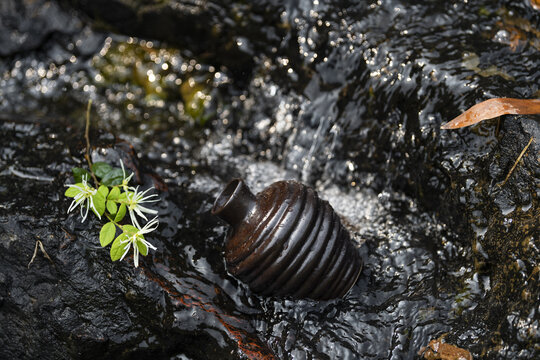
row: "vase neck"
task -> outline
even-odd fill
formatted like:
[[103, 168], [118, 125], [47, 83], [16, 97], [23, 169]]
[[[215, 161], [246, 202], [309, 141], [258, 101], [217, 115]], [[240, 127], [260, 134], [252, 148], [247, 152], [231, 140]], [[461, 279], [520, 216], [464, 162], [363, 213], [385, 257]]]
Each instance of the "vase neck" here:
[[212, 214], [217, 216], [235, 228], [237, 228], [249, 215], [255, 206], [256, 202], [256, 197], [247, 186], [242, 179], [234, 179], [229, 183], [217, 198], [212, 209]]

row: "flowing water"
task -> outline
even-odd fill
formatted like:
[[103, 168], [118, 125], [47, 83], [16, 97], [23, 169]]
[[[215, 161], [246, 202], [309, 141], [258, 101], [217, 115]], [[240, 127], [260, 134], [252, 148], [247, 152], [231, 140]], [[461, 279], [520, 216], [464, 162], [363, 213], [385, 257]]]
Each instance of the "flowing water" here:
[[[131, 358], [154, 356], [159, 358], [412, 359], [431, 340], [444, 335], [446, 341], [468, 350], [477, 357], [531, 359], [540, 356], [538, 269], [538, 172], [520, 191], [493, 197], [489, 174], [505, 172], [497, 164], [484, 166], [499, 143], [494, 122], [461, 132], [441, 132], [439, 126], [482, 98], [497, 96], [536, 97], [540, 87], [540, 14], [525, 1], [346, 1], [271, 1], [267, 6], [278, 14], [278, 25], [262, 24], [262, 32], [229, 34], [241, 53], [253, 61], [242, 76], [209, 48], [201, 56], [199, 43], [182, 48], [153, 39], [92, 28], [86, 17], [52, 1], [8, 2], [0, 6], [4, 28], [18, 28], [4, 42], [0, 64], [0, 131], [4, 138], [0, 155], [0, 200], [4, 236], [34, 218], [36, 227], [63, 237], [61, 228], [77, 240], [50, 249], [55, 263], [72, 251], [85, 255], [79, 270], [102, 282], [112, 298], [126, 302], [121, 313], [132, 328], [99, 327], [116, 316], [115, 308], [80, 308], [66, 300], [98, 335], [86, 334], [93, 358], [116, 356]], [[226, 272], [222, 253], [227, 227], [209, 214], [214, 199], [229, 179], [241, 176], [255, 192], [280, 179], [296, 179], [311, 185], [333, 206], [353, 236], [366, 266], [358, 282], [343, 299], [326, 302], [259, 297]], [[82, 165], [84, 120], [87, 101], [92, 99], [93, 160], [117, 161], [124, 151], [116, 137], [133, 145], [143, 171], [154, 173], [161, 190], [159, 234], [151, 239], [158, 249], [142, 261], [141, 269], [133, 269], [131, 262], [109, 263], [107, 250], [97, 247], [98, 222], [79, 224], [74, 216], [65, 217], [68, 201], [61, 196], [71, 167]], [[44, 357], [75, 358], [82, 343], [63, 333], [67, 309], [57, 319], [51, 315], [52, 332], [63, 350], [45, 350]], [[235, 23], [240, 29], [262, 22], [245, 4], [213, 4], [224, 13], [223, 24]], [[105, 295], [65, 276], [62, 280], [88, 301]], [[512, 258], [497, 269], [498, 256], [506, 260], [493, 241], [507, 237], [513, 240]], [[51, 267], [44, 258], [34, 269]], [[41, 34], [28, 39], [23, 32]], [[22, 334], [13, 341], [23, 345]], [[17, 26], [7, 20], [19, 19]]]

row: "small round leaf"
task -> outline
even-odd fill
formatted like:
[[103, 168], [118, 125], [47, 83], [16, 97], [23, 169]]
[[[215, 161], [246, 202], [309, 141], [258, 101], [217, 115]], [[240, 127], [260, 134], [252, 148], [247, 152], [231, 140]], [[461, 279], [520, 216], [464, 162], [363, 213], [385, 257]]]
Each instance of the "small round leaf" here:
[[108, 200], [106, 203], [107, 210], [108, 210], [110, 214], [116, 214], [117, 210], [117, 206], [115, 202], [113, 201]]
[[102, 216], [105, 210], [105, 199], [100, 192], [95, 192], [97, 193], [92, 196], [93, 203], [96, 210], [100, 217], [101, 216]]
[[[69, 187], [65, 192], [65, 196], [68, 197], [74, 197], [78, 194], [79, 194], [81, 190], [74, 187]], [[82, 184], [79, 185], [82, 186]], [[78, 185], [80, 184], [75, 184]]]
[[136, 243], [138, 248], [141, 255], [146, 256], [148, 253], [148, 248], [143, 242], [138, 240]]
[[76, 183], [81, 183], [83, 177], [89, 180], [91, 176], [89, 172], [85, 169], [84, 168], [74, 167], [72, 170], [73, 176], [74, 178]]
[[116, 227], [114, 223], [112, 222], [107, 222], [102, 228], [100, 232], [100, 243], [102, 247], [108, 246], [107, 245], [111, 242], [112, 242], [116, 233]]
[[127, 200], [127, 192], [123, 192], [118, 196], [118, 200], [125, 200], [123, 201]]
[[127, 208], [125, 204], [121, 204], [117, 212], [114, 220], [117, 222], [121, 221], [124, 217], [126, 213], [126, 210]]
[[112, 170], [112, 167], [108, 164], [104, 162], [97, 162], [92, 164], [92, 170], [95, 174], [97, 177], [102, 178], [109, 172]]
[[137, 228], [131, 225], [128, 224], [123, 226], [124, 232], [129, 235], [132, 235], [139, 231]]
[[121, 169], [117, 168], [114, 168], [106, 174], [102, 179], [102, 183], [107, 186], [112, 186], [119, 185], [122, 183], [123, 177], [123, 173]]
[[108, 197], [106, 197], [110, 200], [116, 200], [120, 194], [120, 189], [118, 187], [114, 187], [109, 193]]
[[105, 198], [106, 198], [109, 192], [109, 190], [107, 186], [101, 185], [98, 189], [97, 191]]
[[112, 261], [116, 261], [120, 259], [124, 253], [125, 251], [124, 247], [128, 244], [124, 243], [120, 243], [122, 239], [125, 239], [126, 235], [127, 234], [123, 233], [117, 237], [114, 241], [111, 247], [110, 253], [111, 259]]

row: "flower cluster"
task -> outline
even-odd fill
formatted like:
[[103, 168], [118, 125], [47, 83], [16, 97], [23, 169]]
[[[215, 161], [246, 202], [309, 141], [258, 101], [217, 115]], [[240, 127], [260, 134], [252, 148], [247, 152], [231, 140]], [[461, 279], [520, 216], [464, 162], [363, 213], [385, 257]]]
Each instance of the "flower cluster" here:
[[[89, 210], [91, 207], [101, 220], [101, 217], [95, 209], [93, 198], [97, 194], [97, 190], [88, 185], [87, 180], [87, 175], [84, 175], [82, 179], [81, 183], [76, 184], [72, 185], [68, 185], [69, 189], [66, 191], [65, 195], [69, 197], [75, 197], [68, 209], [68, 213], [75, 209], [76, 207], [80, 205], [80, 211], [83, 223], [85, 221]], [[86, 200], [86, 206], [83, 206], [83, 204]], [[86, 211], [82, 211], [84, 207], [86, 207]]]
[[[156, 230], [159, 224], [157, 216], [149, 221], [144, 213], [156, 215], [157, 211], [141, 205], [159, 201], [159, 197], [155, 194], [148, 194], [152, 188], [140, 192], [138, 187], [129, 186], [129, 182], [133, 176], [133, 173], [127, 176], [122, 162], [120, 162], [121, 168], [114, 168], [103, 162], [92, 163], [91, 171], [95, 177], [100, 179], [100, 186], [96, 189], [88, 184], [89, 172], [78, 167], [73, 169], [76, 184], [67, 185], [66, 196], [74, 199], [68, 209], [68, 213], [79, 207], [83, 223], [85, 221], [90, 210], [100, 219], [104, 216], [109, 220], [102, 228], [100, 232], [100, 243], [103, 248], [111, 243], [110, 256], [113, 261], [122, 260], [133, 246], [135, 267], [139, 266], [139, 253], [146, 257], [149, 248], [156, 250], [154, 246], [145, 239], [144, 235]], [[121, 223], [127, 212], [133, 225]], [[147, 222], [142, 228], [137, 217], [143, 218]], [[121, 233], [116, 236], [117, 232]]]

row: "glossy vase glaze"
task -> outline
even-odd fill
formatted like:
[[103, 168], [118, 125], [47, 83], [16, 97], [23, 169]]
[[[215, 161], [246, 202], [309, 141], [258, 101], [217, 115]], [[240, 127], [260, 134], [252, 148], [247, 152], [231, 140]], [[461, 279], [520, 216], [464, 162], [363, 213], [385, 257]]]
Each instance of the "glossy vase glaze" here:
[[255, 196], [241, 179], [235, 179], [229, 183], [215, 201], [212, 212], [232, 226], [224, 251], [229, 272], [247, 284], [255, 292], [263, 295], [284, 296], [322, 300], [342, 297], [354, 285], [362, 269], [362, 261], [346, 230], [342, 225], [337, 215], [327, 201], [321, 200], [313, 189], [294, 181], [280, 181], [272, 184]]

